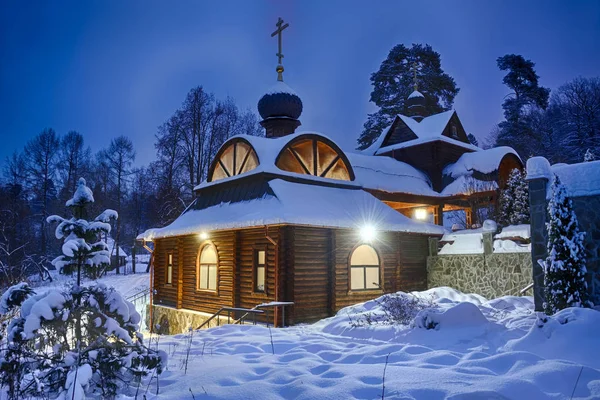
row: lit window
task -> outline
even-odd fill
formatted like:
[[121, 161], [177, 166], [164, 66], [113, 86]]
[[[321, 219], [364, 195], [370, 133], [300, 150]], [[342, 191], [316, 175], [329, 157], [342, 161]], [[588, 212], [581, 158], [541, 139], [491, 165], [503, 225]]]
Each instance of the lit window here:
[[255, 169], [259, 164], [258, 158], [253, 148], [246, 142], [239, 139], [230, 143], [220, 151], [218, 156], [213, 162], [213, 167], [208, 180], [210, 182], [241, 174]]
[[166, 284], [172, 284], [173, 264], [173, 254], [171, 253], [169, 253], [167, 259], [166, 280]]
[[255, 250], [255, 292], [265, 292], [266, 290], [266, 250]]
[[276, 161], [277, 167], [284, 171], [338, 180], [353, 180], [349, 166], [346, 164], [345, 157], [331, 146], [318, 138], [306, 138], [293, 141], [284, 147]]
[[199, 257], [198, 269], [197, 288], [204, 290], [211, 290], [216, 291], [217, 285], [217, 254], [213, 245], [207, 245], [203, 247]]
[[380, 289], [380, 269], [379, 258], [373, 247], [364, 244], [357, 247], [353, 252], [350, 259], [350, 286], [351, 290], [363, 290]]

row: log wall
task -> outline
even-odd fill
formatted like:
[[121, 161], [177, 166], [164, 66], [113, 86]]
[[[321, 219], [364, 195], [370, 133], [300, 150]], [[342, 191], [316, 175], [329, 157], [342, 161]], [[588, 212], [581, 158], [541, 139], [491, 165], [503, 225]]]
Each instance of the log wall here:
[[[428, 239], [426, 235], [420, 235], [392, 232], [381, 232], [373, 244], [382, 262], [381, 282], [383, 290], [351, 291], [349, 285], [349, 258], [353, 249], [362, 243], [356, 230], [286, 226], [269, 228], [268, 235], [278, 243], [279, 275], [279, 301], [294, 301], [294, 306], [286, 310], [286, 324], [291, 324], [316, 320], [332, 315], [341, 308], [377, 297], [384, 293], [427, 289], [427, 269]], [[257, 228], [232, 231], [214, 232], [208, 241], [201, 240], [198, 235], [190, 235], [173, 238], [158, 239], [155, 245], [154, 284], [157, 291], [154, 301], [159, 305], [213, 313], [223, 306], [251, 308], [258, 304], [276, 300], [275, 283], [276, 248], [265, 236], [265, 228]], [[197, 259], [199, 250], [207, 243], [212, 243], [218, 252], [218, 276], [216, 292], [196, 290]], [[267, 268], [267, 293], [254, 292], [254, 253], [257, 249], [266, 250]], [[173, 284], [165, 285], [167, 255], [171, 251], [174, 257]], [[269, 320], [273, 321], [272, 313]]]

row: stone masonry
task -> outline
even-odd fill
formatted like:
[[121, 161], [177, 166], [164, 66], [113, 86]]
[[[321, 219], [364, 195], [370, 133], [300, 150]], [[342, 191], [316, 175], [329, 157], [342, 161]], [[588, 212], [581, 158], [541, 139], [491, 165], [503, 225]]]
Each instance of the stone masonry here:
[[532, 269], [530, 253], [494, 253], [490, 254], [440, 255], [428, 257], [427, 265], [428, 273], [428, 287], [449, 286], [465, 293], [474, 293], [479, 294], [489, 299], [507, 295], [514, 295], [518, 296], [520, 291], [531, 283]]

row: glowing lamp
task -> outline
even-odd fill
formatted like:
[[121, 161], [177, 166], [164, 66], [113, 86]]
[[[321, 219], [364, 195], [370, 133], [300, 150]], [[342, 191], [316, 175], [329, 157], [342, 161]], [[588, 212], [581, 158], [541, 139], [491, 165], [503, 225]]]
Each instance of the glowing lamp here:
[[375, 239], [376, 235], [376, 231], [374, 227], [371, 225], [365, 225], [360, 228], [360, 235], [362, 240], [366, 242], [369, 242]]
[[426, 220], [428, 216], [427, 210], [422, 208], [420, 209], [416, 209], [414, 213], [415, 218], [418, 220]]
[[200, 239], [202, 240], [206, 240], [210, 237], [209, 236], [207, 232], [201, 232], [199, 235]]

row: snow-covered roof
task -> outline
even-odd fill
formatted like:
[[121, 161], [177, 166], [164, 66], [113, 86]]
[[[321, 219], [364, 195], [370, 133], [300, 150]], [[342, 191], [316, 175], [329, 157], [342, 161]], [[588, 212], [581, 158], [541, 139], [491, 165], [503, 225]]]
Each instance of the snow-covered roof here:
[[267, 90], [265, 94], [287, 93], [290, 94], [298, 96], [297, 95], [297, 94], [292, 88], [282, 81], [277, 81], [272, 87]]
[[[280, 152], [289, 143], [300, 136], [307, 135], [314, 135], [325, 139], [335, 143], [334, 141], [325, 135], [313, 132], [300, 132], [277, 138], [270, 138], [246, 135], [236, 135], [224, 143], [222, 147], [227, 146], [229, 142], [235, 139], [243, 139], [249, 142], [254, 149], [259, 160], [259, 165], [255, 168], [247, 172], [211, 182], [205, 181], [196, 186], [193, 190], [196, 190], [231, 181], [247, 176], [260, 173], [271, 173], [283, 176], [297, 177], [318, 182], [337, 182], [333, 179], [304, 174], [300, 174], [279, 169], [276, 165], [276, 159]], [[344, 184], [353, 185], [353, 181], [343, 181]], [[355, 184], [356, 188], [360, 186]]]
[[458, 177], [444, 188], [441, 193], [442, 196], [452, 196], [461, 195], [491, 191], [497, 189], [498, 185], [496, 181], [486, 181], [480, 180], [468, 175], [464, 175]]
[[[117, 250], [116, 252], [115, 246], [115, 242], [113, 238], [109, 236], [110, 237], [107, 237], [105, 241], [107, 245], [109, 253], [112, 256], [116, 256]], [[118, 248], [119, 252], [119, 256], [128, 256], [128, 255], [123, 249], [120, 245]]]
[[567, 164], [561, 163], [550, 166], [548, 160], [543, 157], [532, 157], [527, 162], [527, 180], [545, 178], [549, 180], [547, 187], [547, 197], [549, 198], [552, 179], [555, 173], [559, 178], [561, 182], [566, 188], [567, 196], [572, 197], [580, 197], [598, 195], [600, 194], [600, 161], [585, 162], [574, 164]]
[[505, 146], [498, 147], [464, 154], [454, 163], [449, 165], [444, 169], [443, 174], [455, 178], [466, 175], [471, 175], [472, 171], [476, 171], [485, 174], [491, 173], [497, 170], [502, 160], [506, 155], [511, 154], [515, 156], [520, 160], [520, 158], [513, 148]]
[[453, 109], [448, 111], [432, 115], [424, 118], [419, 122], [408, 116], [398, 114], [396, 118], [402, 120], [416, 135], [417, 139], [410, 140], [383, 147], [381, 147], [393, 124], [384, 130], [378, 138], [373, 144], [362, 152], [372, 155], [380, 154], [404, 148], [435, 141], [442, 141], [475, 151], [482, 150], [478, 147], [443, 135], [442, 134], [455, 112]]
[[388, 192], [406, 193], [429, 196], [435, 197], [441, 195], [432, 189], [428, 176], [424, 173], [408, 164], [386, 156], [370, 156], [358, 153], [350, 152], [345, 152], [353, 168], [355, 175], [355, 182], [360, 185], [365, 189], [380, 190]]
[[409, 219], [396, 211], [365, 191], [358, 189], [345, 189], [290, 182], [278, 179], [267, 182], [275, 195], [266, 195], [258, 199], [233, 203], [225, 203], [199, 210], [190, 209], [165, 228], [149, 230], [138, 237], [147, 239], [198, 233], [198, 232], [242, 228], [278, 224], [307, 225], [321, 227], [358, 229], [365, 225], [372, 225], [379, 231], [397, 231], [427, 234], [444, 234], [444, 227]]
[[412, 98], [423, 97], [425, 96], [420, 92], [418, 90], [414, 90], [408, 97], [408, 99]]

